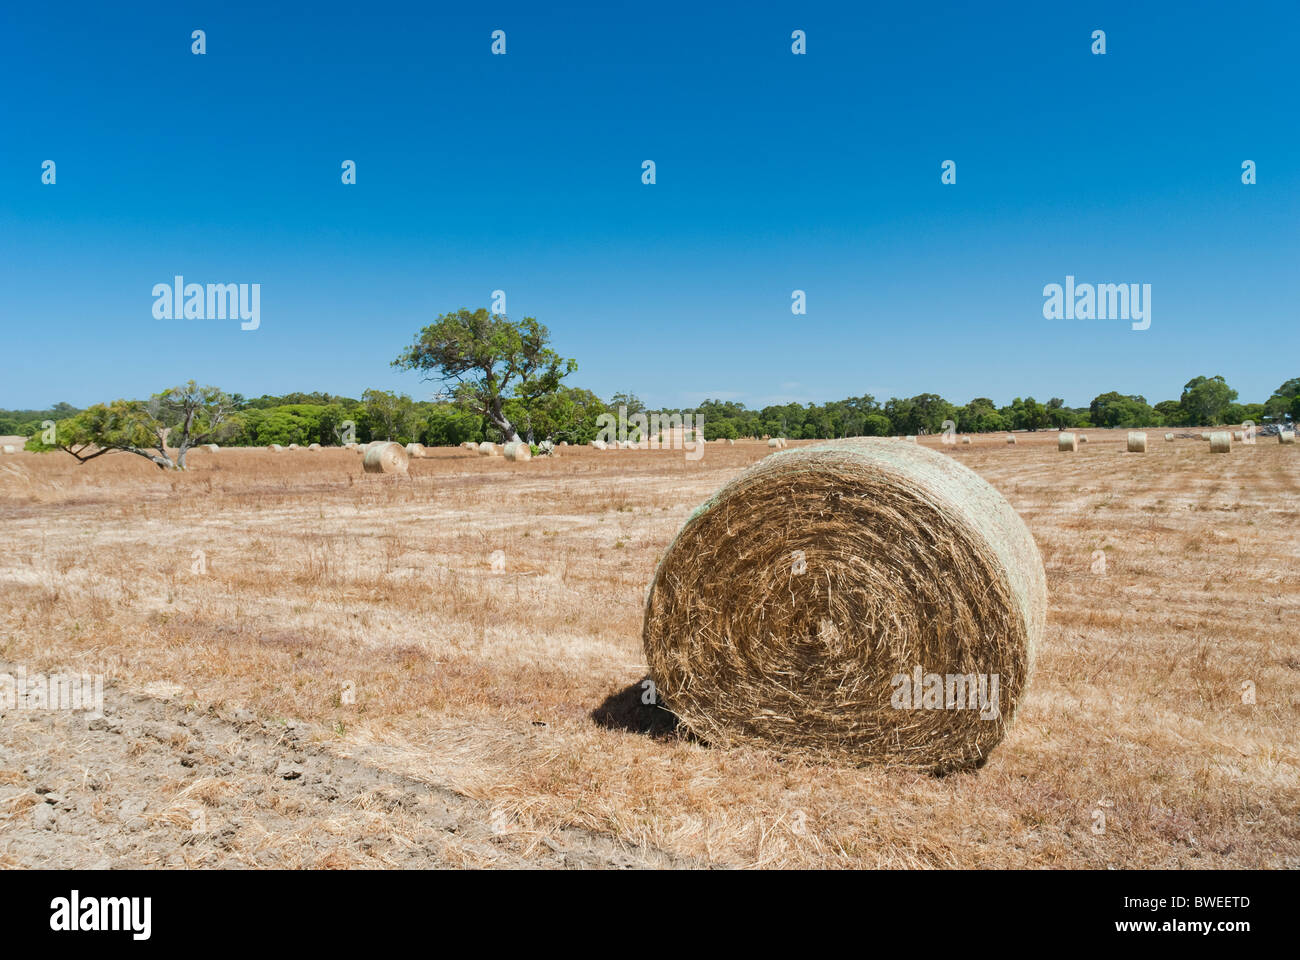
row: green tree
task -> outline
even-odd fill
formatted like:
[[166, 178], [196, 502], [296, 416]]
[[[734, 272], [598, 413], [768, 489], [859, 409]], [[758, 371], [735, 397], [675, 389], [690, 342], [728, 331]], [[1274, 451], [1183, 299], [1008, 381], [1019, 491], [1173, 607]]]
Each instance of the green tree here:
[[1224, 422], [1224, 413], [1228, 405], [1238, 397], [1237, 391], [1229, 387], [1222, 376], [1217, 375], [1213, 377], [1197, 376], [1185, 385], [1180, 401], [1186, 415], [1188, 423], [1199, 425], [1217, 425]]
[[28, 442], [28, 449], [44, 450], [61, 449], [82, 463], [113, 451], [129, 452], [144, 457], [163, 469], [185, 469], [186, 455], [194, 446], [224, 440], [239, 430], [231, 420], [232, 400], [227, 394], [213, 386], [199, 386], [192, 381], [155, 394], [147, 401], [117, 400], [110, 404], [97, 404], [74, 416], [55, 423], [50, 443], [40, 434]]
[[427, 380], [437, 380], [460, 406], [488, 418], [508, 442], [521, 440], [515, 426], [504, 413], [504, 403], [512, 398], [528, 401], [556, 392], [563, 378], [578, 368], [575, 360], [562, 358], [549, 347], [549, 330], [530, 316], [517, 323], [481, 308], [473, 312], [463, 309], [442, 315], [420, 332], [414, 343], [393, 362], [394, 367], [421, 371]]
[[373, 389], [367, 389], [362, 395], [365, 416], [372, 438], [388, 440], [399, 440], [403, 443], [410, 442], [416, 431], [417, 418], [414, 403], [408, 395]]

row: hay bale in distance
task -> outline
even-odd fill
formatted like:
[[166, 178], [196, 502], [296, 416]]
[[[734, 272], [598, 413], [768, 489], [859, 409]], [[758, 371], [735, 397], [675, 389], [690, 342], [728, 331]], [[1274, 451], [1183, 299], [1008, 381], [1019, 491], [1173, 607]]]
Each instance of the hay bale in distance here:
[[503, 451], [505, 459], [516, 462], [526, 462], [531, 460], [531, 450], [528, 443], [520, 441], [515, 441], [504, 444]]
[[[689, 518], [658, 566], [646, 607], [642, 641], [658, 694], [685, 726], [712, 744], [757, 744], [785, 755], [854, 763], [877, 762], [945, 769], [976, 764], [1000, 741], [1026, 686], [1046, 619], [1046, 581], [1041, 557], [1024, 522], [996, 490], [954, 458], [925, 447], [855, 439], [805, 446], [780, 458], [767, 457], [734, 479]], [[920, 695], [903, 705], [895, 699], [917, 674], [929, 675], [983, 675], [990, 702], [994, 674], [999, 678], [999, 711], [924, 708]]]
[[591, 440], [590, 446], [598, 450], [602, 450], [603, 451], [607, 449], [607, 445], [605, 441], [598, 439]]
[[215, 453], [220, 449], [218, 445], [214, 443], [204, 444], [204, 448], [209, 452]]
[[1008, 434], [1006, 441], [1008, 445], [1016, 445], [1017, 441], [1016, 437], [1012, 434]]
[[1088, 442], [1088, 438], [1087, 438], [1086, 434], [1079, 434], [1078, 440], [1079, 444], [1083, 444]]
[[1147, 448], [1147, 436], [1145, 432], [1137, 431], [1129, 431], [1127, 438], [1127, 452], [1134, 452], [1145, 453]]
[[321, 450], [321, 445], [318, 443], [311, 443], [307, 448], [308, 451], [317, 451]]
[[1078, 438], [1073, 432], [1062, 432], [1058, 434], [1058, 452], [1065, 452], [1067, 451], [1074, 452], [1078, 450]]
[[17, 453], [17, 449], [15, 445], [7, 444], [0, 448], [0, 454], [7, 455], [14, 455]]
[[273, 452], [282, 452], [284, 448], [278, 444], [271, 444], [266, 448]]
[[404, 448], [398, 443], [385, 441], [371, 444], [364, 457], [363, 464], [364, 472], [369, 473], [399, 474], [407, 475], [409, 467], [409, 457]]
[[1210, 434], [1210, 449], [1211, 453], [1230, 453], [1232, 445], [1232, 434], [1227, 431], [1217, 431]]
[[769, 439], [767, 444], [769, 448], [774, 448], [779, 449], [781, 445], [780, 441], [776, 438]]
[[1244, 438], [1244, 431], [1232, 431], [1232, 438], [1234, 442], [1243, 442]]
[[1292, 430], [1280, 430], [1278, 434], [1278, 440], [1280, 444], [1291, 444], [1295, 443], [1295, 432]]
[[963, 436], [962, 441], [961, 441], [963, 445], [968, 445], [972, 444], [972, 438], [969, 436]]
[[1173, 433], [1165, 433], [1164, 438], [1165, 442], [1172, 442], [1176, 439]]
[[296, 443], [292, 443], [287, 446], [290, 451], [296, 451], [302, 448]]
[[425, 458], [427, 455], [425, 447], [421, 443], [413, 442], [406, 445], [405, 450], [409, 457], [416, 458]]

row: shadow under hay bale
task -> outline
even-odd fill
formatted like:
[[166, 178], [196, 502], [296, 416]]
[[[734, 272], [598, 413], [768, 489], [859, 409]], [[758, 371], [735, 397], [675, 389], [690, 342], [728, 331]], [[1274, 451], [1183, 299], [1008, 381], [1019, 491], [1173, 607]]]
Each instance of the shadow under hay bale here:
[[645, 682], [650, 680], [648, 676], [609, 696], [589, 715], [596, 724], [607, 729], [643, 734], [654, 739], [693, 739], [674, 714], [662, 706], [643, 703], [642, 699], [646, 692]]

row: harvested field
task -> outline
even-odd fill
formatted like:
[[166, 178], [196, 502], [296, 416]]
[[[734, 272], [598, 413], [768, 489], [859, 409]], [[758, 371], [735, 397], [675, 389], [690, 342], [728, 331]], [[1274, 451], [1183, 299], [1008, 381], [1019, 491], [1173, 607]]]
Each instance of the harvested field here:
[[1300, 447], [1274, 442], [1236, 445], [1227, 458], [1190, 439], [1151, 445], [1144, 457], [1126, 455], [1126, 431], [1093, 430], [1074, 456], [1059, 456], [1055, 432], [978, 435], [970, 446], [918, 441], [959, 459], [992, 484], [1030, 526], [1048, 573], [1048, 626], [1014, 723], [983, 769], [940, 777], [913, 770], [781, 760], [757, 747], [721, 749], [692, 740], [641, 699], [643, 602], [657, 563], [690, 512], [745, 467], [772, 453], [764, 440], [713, 445], [695, 462], [672, 450], [604, 454], [583, 446], [521, 464], [463, 449], [432, 448], [402, 476], [366, 475], [355, 452], [326, 447], [310, 458], [235, 447], [192, 458], [185, 474], [166, 474], [136, 456], [110, 454], [81, 466], [65, 455], [18, 453], [0, 460], [0, 655], [10, 671], [104, 673], [110, 680], [104, 721], [10, 711], [0, 718], [0, 866], [535, 864], [776, 867], [1300, 867], [1300, 645], [1296, 642]]

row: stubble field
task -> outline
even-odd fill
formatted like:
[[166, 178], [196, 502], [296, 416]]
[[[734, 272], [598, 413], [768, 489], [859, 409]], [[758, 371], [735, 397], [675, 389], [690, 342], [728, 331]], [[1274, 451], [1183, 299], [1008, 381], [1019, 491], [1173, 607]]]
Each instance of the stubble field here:
[[1212, 456], [1206, 443], [1151, 433], [1147, 455], [1125, 453], [1123, 431], [1092, 431], [1078, 454], [1057, 453], [1055, 434], [977, 437], [973, 446], [930, 444], [970, 466], [1005, 495], [1031, 528], [1048, 571], [1049, 623], [1032, 682], [1008, 736], [981, 770], [942, 777], [890, 768], [851, 769], [783, 761], [758, 750], [710, 748], [677, 732], [663, 713], [640, 705], [642, 604], [657, 561], [690, 511], [736, 473], [770, 452], [764, 443], [711, 444], [696, 462], [679, 452], [564, 449], [559, 457], [517, 464], [442, 448], [411, 464], [410, 478], [366, 476], [352, 451], [193, 450], [185, 474], [165, 474], [141, 458], [115, 453], [81, 467], [62, 453], [0, 457], [0, 671], [103, 673], [109, 680], [105, 717], [10, 711], [0, 718], [0, 866], [329, 866], [1112, 867], [1300, 867], [1300, 597], [1300, 449], [1269, 438]]

